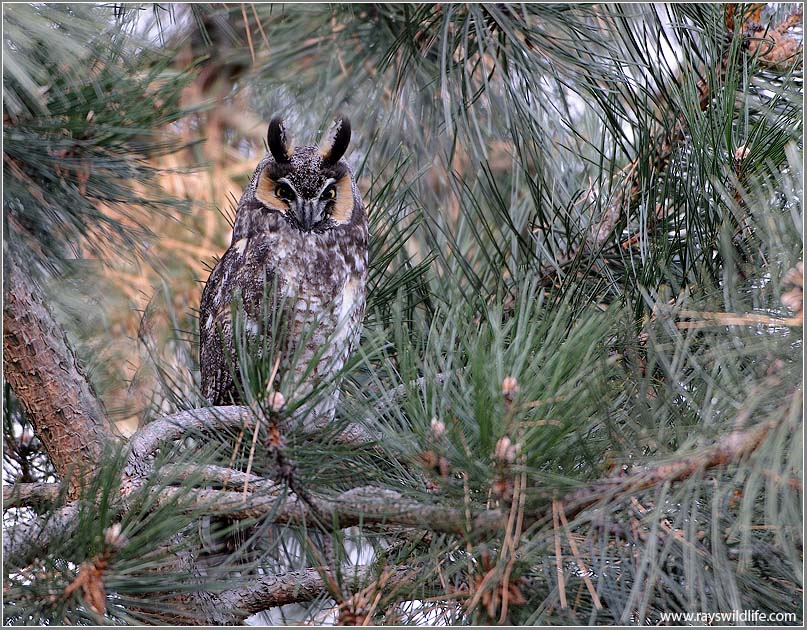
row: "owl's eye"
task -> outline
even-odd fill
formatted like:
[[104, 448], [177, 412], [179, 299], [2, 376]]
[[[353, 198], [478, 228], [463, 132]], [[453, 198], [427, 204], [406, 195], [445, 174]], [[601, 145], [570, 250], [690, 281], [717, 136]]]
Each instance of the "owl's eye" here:
[[279, 198], [283, 200], [289, 200], [293, 198], [294, 194], [292, 190], [288, 185], [280, 183], [275, 189], [275, 195]]
[[336, 188], [332, 186], [324, 191], [321, 196], [321, 199], [326, 200], [334, 200], [336, 197]]

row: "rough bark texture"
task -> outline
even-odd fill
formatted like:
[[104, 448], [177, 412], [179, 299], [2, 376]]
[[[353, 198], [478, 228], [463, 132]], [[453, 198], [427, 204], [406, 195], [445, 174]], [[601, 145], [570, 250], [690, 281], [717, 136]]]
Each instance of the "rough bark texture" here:
[[16, 507], [46, 505], [57, 500], [62, 486], [58, 483], [51, 483], [42, 482], [38, 483], [20, 483], [13, 485], [3, 485], [3, 510]]
[[75, 531], [78, 521], [79, 506], [77, 502], [73, 502], [53, 512], [47, 520], [43, 521], [38, 518], [29, 519], [11, 527], [5, 527], [3, 534], [3, 557], [8, 566], [24, 566], [38, 556], [43, 556], [46, 552], [51, 540], [58, 536], [70, 536]]
[[[310, 602], [328, 592], [328, 580], [333, 580], [325, 568], [310, 568], [303, 571], [295, 571], [263, 576], [251, 581], [249, 585], [220, 593], [218, 597], [221, 605], [217, 612], [216, 622], [220, 624], [241, 622], [248, 616], [274, 607], [294, 603]], [[382, 569], [374, 566], [361, 565], [344, 570], [342, 578], [344, 583], [353, 583], [356, 591], [378, 581], [383, 581], [384, 590], [389, 591], [414, 584], [419, 576], [418, 570], [411, 567], [387, 567]]]
[[83, 471], [88, 464], [99, 460], [105, 442], [110, 436], [106, 429], [105, 414], [62, 329], [46, 306], [36, 285], [11, 256], [7, 256], [4, 266], [4, 309], [3, 356], [4, 374], [60, 476], [65, 479], [73, 475], [75, 490], [77, 477], [74, 473]]
[[[153, 474], [151, 456], [162, 443], [179, 439], [192, 431], [207, 431], [215, 433], [224, 428], [236, 428], [253, 425], [256, 412], [245, 406], [215, 406], [179, 412], [156, 420], [139, 429], [129, 440], [129, 454], [127, 464], [123, 474], [124, 493], [131, 492]], [[348, 424], [335, 439], [338, 443], [353, 444], [369, 444], [379, 439], [358, 424]]]
[[189, 490], [181, 487], [162, 488], [154, 493], [158, 503], [174, 503], [178, 501], [187, 510], [204, 510], [211, 514], [221, 514], [237, 519], [253, 519], [270, 518], [273, 523], [331, 528], [337, 521], [340, 528], [362, 525], [371, 528], [378, 526], [421, 527], [436, 531], [459, 534], [470, 532], [477, 534], [494, 531], [502, 525], [503, 514], [496, 509], [479, 512], [469, 518], [464, 511], [442, 506], [426, 505], [407, 498], [392, 490], [370, 486], [357, 488], [342, 493], [331, 499], [313, 498], [314, 508], [282, 486], [265, 480], [256, 492], [248, 494], [246, 500], [242, 492], [204, 489]]

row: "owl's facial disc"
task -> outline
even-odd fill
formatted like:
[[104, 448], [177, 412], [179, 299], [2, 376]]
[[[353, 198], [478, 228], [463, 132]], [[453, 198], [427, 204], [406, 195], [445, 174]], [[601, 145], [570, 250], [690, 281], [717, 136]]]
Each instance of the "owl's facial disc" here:
[[327, 179], [317, 195], [311, 198], [300, 195], [289, 180], [285, 178], [277, 179], [276, 196], [284, 202], [288, 208], [287, 215], [297, 227], [306, 232], [312, 231], [319, 232], [334, 226], [335, 223], [331, 217], [338, 194], [336, 180], [332, 178]]
[[258, 176], [254, 197], [266, 210], [282, 214], [296, 228], [302, 231], [319, 233], [351, 223], [355, 202], [352, 177], [348, 168], [343, 164], [327, 165], [316, 146], [296, 148], [287, 163], [269, 162]]

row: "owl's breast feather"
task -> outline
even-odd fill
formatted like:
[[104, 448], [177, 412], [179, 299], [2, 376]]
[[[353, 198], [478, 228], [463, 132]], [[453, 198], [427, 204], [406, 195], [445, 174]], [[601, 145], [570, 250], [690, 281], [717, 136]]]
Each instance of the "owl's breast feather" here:
[[338, 321], [340, 326], [344, 326], [351, 318], [353, 310], [356, 306], [358, 289], [358, 279], [352, 276], [345, 284], [340, 296], [342, 297], [338, 315]]

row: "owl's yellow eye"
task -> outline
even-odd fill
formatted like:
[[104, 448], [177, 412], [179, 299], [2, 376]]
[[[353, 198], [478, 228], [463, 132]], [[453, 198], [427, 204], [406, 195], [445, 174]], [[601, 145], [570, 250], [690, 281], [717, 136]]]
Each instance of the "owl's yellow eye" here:
[[336, 197], [336, 189], [332, 186], [327, 189], [322, 193], [321, 198], [325, 200], [334, 200]]
[[284, 200], [288, 200], [292, 198], [293, 192], [290, 187], [283, 183], [277, 185], [275, 189], [275, 195], [279, 198]]

